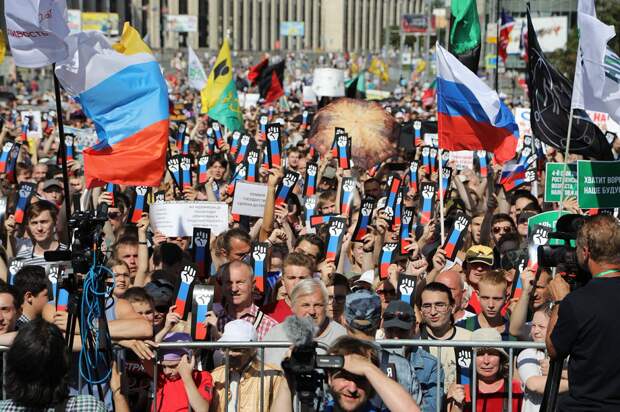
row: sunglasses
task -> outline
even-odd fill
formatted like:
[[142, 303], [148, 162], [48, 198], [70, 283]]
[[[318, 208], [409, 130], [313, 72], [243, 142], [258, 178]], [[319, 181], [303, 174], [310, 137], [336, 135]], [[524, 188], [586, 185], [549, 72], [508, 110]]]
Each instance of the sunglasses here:
[[397, 319], [404, 322], [412, 322], [414, 317], [410, 314], [401, 312], [395, 312], [393, 313], [384, 313], [383, 318], [386, 321]]
[[396, 293], [395, 289], [381, 289], [374, 291], [379, 295], [395, 295]]
[[117, 219], [121, 216], [120, 212], [109, 212], [108, 215], [109, 219]]
[[509, 233], [512, 231], [512, 227], [508, 226], [495, 226], [497, 227], [493, 227], [493, 232], [497, 234], [502, 232], [505, 233]]

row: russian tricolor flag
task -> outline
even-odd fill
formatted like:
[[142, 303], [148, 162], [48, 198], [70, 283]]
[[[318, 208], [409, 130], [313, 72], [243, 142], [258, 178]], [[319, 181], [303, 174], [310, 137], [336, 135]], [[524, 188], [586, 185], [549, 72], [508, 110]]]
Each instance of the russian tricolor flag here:
[[437, 43], [437, 64], [438, 70], [437, 87], [439, 147], [450, 151], [469, 150], [486, 150], [494, 153], [496, 162], [501, 164], [513, 158], [516, 152], [518, 137], [518, 127], [510, 110], [500, 101], [498, 94], [487, 85], [456, 58]]
[[165, 170], [165, 160], [169, 129], [168, 92], [160, 67], [149, 48], [142, 40], [138, 32], [125, 22], [121, 39], [111, 46], [101, 32], [82, 32], [71, 35], [66, 39], [69, 49], [69, 57], [57, 65], [56, 74], [65, 89], [81, 103], [84, 112], [95, 124], [99, 143], [84, 150], [85, 174], [88, 187], [101, 185], [105, 182], [137, 186], [158, 186]]

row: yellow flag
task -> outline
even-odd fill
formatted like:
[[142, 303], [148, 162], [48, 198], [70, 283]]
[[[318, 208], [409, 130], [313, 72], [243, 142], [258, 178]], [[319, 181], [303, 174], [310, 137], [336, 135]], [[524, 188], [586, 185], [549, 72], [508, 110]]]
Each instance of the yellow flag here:
[[2, 64], [4, 60], [6, 51], [6, 46], [4, 38], [4, 34], [0, 29], [0, 64]]
[[145, 53], [152, 54], [151, 50], [142, 39], [138, 31], [131, 26], [128, 22], [125, 21], [121, 37], [118, 42], [114, 43], [112, 46], [114, 50], [125, 55], [132, 55], [140, 53]]
[[202, 109], [202, 113], [206, 113], [217, 105], [221, 96], [233, 81], [233, 72], [230, 48], [227, 40], [225, 39], [212, 69], [208, 76], [207, 83], [201, 92]]

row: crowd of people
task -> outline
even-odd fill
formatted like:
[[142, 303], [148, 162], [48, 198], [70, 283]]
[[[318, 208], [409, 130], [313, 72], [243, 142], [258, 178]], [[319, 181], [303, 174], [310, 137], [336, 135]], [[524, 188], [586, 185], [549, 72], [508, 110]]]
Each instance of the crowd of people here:
[[[480, 348], [475, 352], [432, 346], [439, 340], [544, 342], [553, 300], [547, 292], [551, 268], [527, 268], [528, 219], [542, 212], [559, 209], [560, 204], [543, 202], [544, 167], [534, 181], [507, 192], [497, 183], [502, 165], [490, 164], [495, 174], [483, 174], [477, 161], [460, 171], [454, 161], [446, 162], [454, 174], [443, 198], [444, 214], [434, 202], [428, 224], [420, 218], [423, 198], [417, 189], [424, 181], [438, 184], [438, 173], [419, 166], [416, 184], [410, 184], [409, 164], [421, 162], [421, 151], [394, 146], [393, 155], [371, 169], [343, 169], [332, 152], [318, 153], [311, 143], [312, 126], [301, 121], [304, 111], [316, 112], [317, 107], [305, 107], [301, 94], [303, 83], [296, 78], [286, 85], [286, 97], [276, 102], [242, 109], [245, 132], [261, 146], [264, 140], [258, 121], [262, 115], [281, 125], [282, 168], [260, 167], [256, 181], [268, 186], [263, 218], [230, 215], [227, 231], [212, 235], [208, 249], [212, 266], [198, 275], [194, 283], [214, 286], [213, 304], [204, 321], [208, 341], [231, 342], [293, 341], [284, 322], [290, 316], [312, 319], [319, 353], [341, 355], [345, 366], [326, 373], [326, 392], [319, 406], [324, 411], [348, 410], [435, 411], [438, 405], [449, 411], [469, 411], [475, 398], [477, 411], [505, 411], [510, 392], [514, 411], [538, 411], [549, 370], [549, 357], [543, 349], [526, 349], [512, 360], [502, 348]], [[131, 410], [184, 411], [256, 411], [262, 401], [266, 410], [289, 410], [296, 395], [280, 364], [291, 354], [288, 348], [267, 348], [262, 359], [256, 348], [234, 348], [227, 351], [156, 348], [162, 342], [192, 342], [192, 319], [178, 313], [176, 296], [184, 269], [196, 267], [193, 238], [162, 234], [151, 225], [146, 207], [139, 219], [132, 219], [137, 188], [120, 185], [87, 189], [79, 150], [68, 163], [69, 181], [64, 183], [59, 158], [59, 136], [49, 93], [17, 77], [9, 85], [16, 98], [1, 102], [0, 148], [8, 141], [21, 144], [15, 169], [1, 178], [0, 196], [5, 199], [0, 215], [0, 344], [10, 346], [4, 380], [9, 400], [0, 403], [0, 409], [62, 404], [69, 410]], [[102, 404], [89, 399], [87, 385], [78, 378], [77, 362], [63, 355], [63, 334], [71, 332], [67, 308], [61, 306], [50, 281], [71, 273], [67, 262], [47, 262], [45, 252], [67, 250], [71, 245], [65, 208], [64, 184], [84, 210], [95, 210], [102, 202], [108, 205], [102, 248], [109, 270], [106, 315], [110, 338], [126, 351], [124, 364], [115, 363], [111, 381], [103, 385]], [[170, 200], [223, 202], [232, 208], [237, 157], [231, 155], [233, 130], [224, 130], [225, 144], [213, 145], [212, 120], [199, 112], [199, 93], [188, 86], [183, 71], [166, 73], [175, 115], [187, 125], [193, 177], [191, 185], [176, 186], [171, 173], [166, 172], [158, 188], [152, 188], [149, 203], [157, 193]], [[392, 114], [403, 130], [415, 120], [436, 120], [435, 108], [422, 105], [422, 84], [414, 78], [400, 82], [398, 96], [376, 103]], [[402, 237], [402, 226], [409, 224], [385, 208], [394, 176], [403, 180], [401, 208], [414, 211], [409, 233]], [[310, 196], [316, 203], [313, 214], [344, 218], [345, 225], [334, 259], [330, 220], [312, 227], [307, 220]], [[25, 139], [20, 109], [25, 105], [47, 113], [41, 127], [42, 137]], [[446, 250], [442, 236], [452, 228], [459, 213], [472, 218], [454, 256]], [[62, 123], [83, 131], [94, 127], [75, 101], [65, 99]], [[253, 266], [253, 247], [258, 243], [268, 243], [265, 277], [259, 290]], [[275, 194], [287, 171], [295, 171], [302, 176], [282, 203]], [[375, 341], [385, 339], [423, 339], [429, 345], [383, 348]], [[363, 236], [354, 239], [366, 199], [376, 205]], [[303, 197], [309, 163], [317, 163], [315, 195]], [[355, 188], [351, 203], [343, 208], [342, 181], [354, 178]], [[35, 185], [27, 205], [20, 204], [20, 187], [29, 182]], [[198, 180], [198, 159], [208, 153], [207, 180]], [[171, 121], [170, 156], [180, 151], [175, 139], [178, 122]], [[564, 160], [561, 153], [549, 148], [540, 162]], [[57, 374], [28, 389], [32, 375]], [[572, 213], [583, 213], [571, 197], [561, 206]], [[389, 261], [382, 261], [385, 245], [398, 244]], [[152, 388], [153, 361], [158, 363], [157, 388]], [[560, 383], [560, 392], [570, 391], [565, 375]], [[120, 384], [119, 373], [129, 379], [126, 388]], [[248, 87], [239, 73], [238, 87]], [[404, 277], [415, 280], [413, 286], [402, 282]], [[471, 368], [478, 380], [473, 386]]]

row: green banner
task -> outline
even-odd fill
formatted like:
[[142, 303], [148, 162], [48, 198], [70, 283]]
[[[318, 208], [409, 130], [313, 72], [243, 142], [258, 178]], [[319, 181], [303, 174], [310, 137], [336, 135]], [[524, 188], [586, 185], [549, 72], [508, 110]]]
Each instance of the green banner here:
[[[561, 212], [559, 211], [550, 211], [546, 212], [540, 213], [528, 219], [528, 238], [536, 226], [540, 225], [545, 226], [551, 228], [551, 231], [555, 231], [557, 221], [559, 217], [570, 213], [565, 211]], [[550, 245], [561, 245], [564, 243], [562, 240], [554, 239], [550, 239], [549, 242]]]
[[562, 175], [565, 174], [564, 183], [564, 198], [572, 196], [577, 197], [577, 165], [573, 163], [566, 165], [563, 163], [556, 163], [550, 162], [546, 164], [545, 183], [545, 191], [544, 198], [545, 202], [561, 202]]
[[578, 161], [577, 165], [578, 185], [578, 206], [583, 209], [610, 208], [620, 207], [620, 161]]

